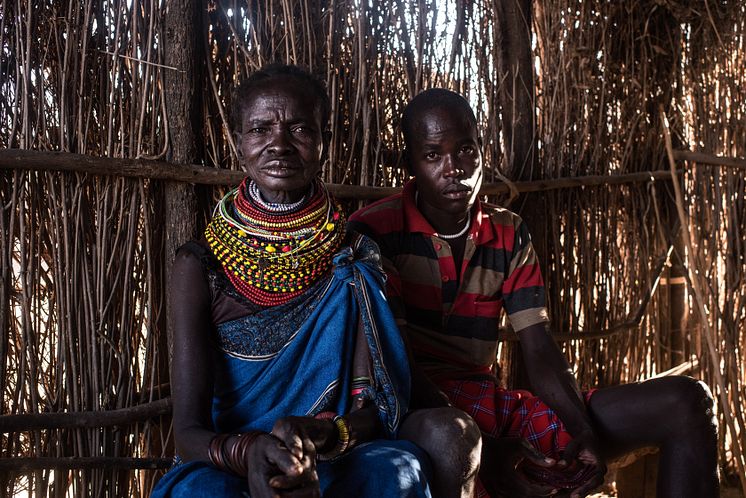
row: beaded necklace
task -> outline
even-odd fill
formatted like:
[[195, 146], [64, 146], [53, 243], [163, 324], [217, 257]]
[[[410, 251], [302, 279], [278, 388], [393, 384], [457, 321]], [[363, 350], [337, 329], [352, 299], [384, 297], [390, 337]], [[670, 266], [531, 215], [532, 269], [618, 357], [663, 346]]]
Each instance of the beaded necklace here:
[[251, 191], [251, 181], [247, 178], [239, 187], [227, 193], [216, 206], [212, 219], [205, 231], [207, 241], [236, 290], [254, 303], [264, 306], [275, 306], [286, 302], [302, 293], [328, 272], [333, 254], [337, 251], [344, 237], [344, 220], [340, 206], [331, 196], [321, 182], [316, 180], [310, 192], [294, 209], [286, 210], [284, 205], [268, 207], [266, 202], [257, 202]]
[[[277, 213], [286, 213], [294, 211], [300, 207], [306, 201], [306, 194], [300, 200], [293, 203], [286, 204], [280, 203], [274, 203], [266, 202], [262, 197], [257, 184], [253, 180], [249, 182], [248, 190], [251, 200], [260, 207], [265, 210]], [[310, 189], [310, 194], [313, 195], [313, 183]]]
[[[470, 226], [471, 222], [471, 209], [467, 213], [467, 217], [466, 222], [463, 228], [458, 232], [454, 234], [443, 234], [436, 232], [435, 235], [442, 239], [449, 240], [455, 239], [460, 237], [464, 235], [468, 230]], [[415, 204], [419, 210], [418, 201], [418, 190], [415, 193]]]

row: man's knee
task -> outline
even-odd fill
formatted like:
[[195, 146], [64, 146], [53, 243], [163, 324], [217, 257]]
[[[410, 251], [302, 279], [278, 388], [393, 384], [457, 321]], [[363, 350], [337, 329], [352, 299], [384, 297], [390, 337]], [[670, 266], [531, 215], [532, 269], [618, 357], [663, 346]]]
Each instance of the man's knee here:
[[466, 455], [473, 455], [478, 457], [481, 451], [481, 433], [479, 428], [472, 418], [464, 412], [456, 408], [443, 407], [437, 408], [416, 410], [407, 417], [401, 431], [401, 437], [412, 441], [428, 451], [431, 455], [435, 452], [444, 451]]
[[669, 382], [677, 397], [677, 410], [679, 413], [677, 418], [688, 428], [693, 428], [706, 426], [715, 430], [717, 422], [714, 413], [714, 398], [708, 386], [703, 382], [690, 377], [682, 376], [669, 377]]

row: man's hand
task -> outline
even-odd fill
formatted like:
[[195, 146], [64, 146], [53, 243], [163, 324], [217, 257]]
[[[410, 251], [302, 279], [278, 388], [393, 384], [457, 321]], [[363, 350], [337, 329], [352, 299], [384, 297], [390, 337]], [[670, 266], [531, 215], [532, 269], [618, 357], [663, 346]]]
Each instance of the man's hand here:
[[[296, 434], [297, 440], [293, 437], [289, 438], [292, 442], [293, 448], [289, 449], [284, 441], [272, 435], [259, 436], [248, 450], [249, 465], [248, 482], [251, 496], [257, 498], [320, 498], [320, 490], [315, 465], [315, 449], [306, 436]], [[299, 441], [299, 446], [294, 445]]]
[[545, 467], [552, 467], [556, 465], [556, 461], [541, 454], [524, 439], [515, 437], [503, 438], [495, 438], [483, 434], [482, 462], [479, 475], [482, 482], [491, 496], [502, 496], [514, 498], [546, 496], [550, 496], [558, 492], [554, 487], [533, 482], [526, 477], [518, 468], [519, 464], [526, 460], [538, 466]]
[[594, 434], [589, 430], [573, 438], [563, 452], [563, 458], [558, 463], [558, 467], [570, 467], [578, 463], [591, 466], [595, 468], [595, 470], [582, 485], [572, 490], [571, 494], [571, 498], [581, 498], [585, 496], [597, 487], [603, 484], [607, 468], [599, 450], [599, 444]]

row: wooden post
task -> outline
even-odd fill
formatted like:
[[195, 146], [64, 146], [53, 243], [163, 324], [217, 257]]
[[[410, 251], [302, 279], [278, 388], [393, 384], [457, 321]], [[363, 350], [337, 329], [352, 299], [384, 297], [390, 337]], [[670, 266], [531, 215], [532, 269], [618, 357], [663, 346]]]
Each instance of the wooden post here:
[[[202, 84], [201, 69], [204, 65], [200, 48], [202, 37], [202, 26], [198, 0], [167, 0], [166, 5], [164, 43], [165, 65], [177, 68], [173, 70], [166, 69], [164, 74], [165, 96], [170, 145], [167, 160], [175, 164], [185, 165], [201, 163], [201, 104]], [[162, 368], [156, 381], [161, 384], [170, 381], [173, 334], [170, 297], [171, 279], [170, 267], [173, 263], [176, 248], [196, 236], [197, 210], [197, 200], [194, 185], [182, 182], [165, 181], [164, 208], [165, 240], [161, 273], [165, 286], [166, 316], [166, 334], [161, 334], [159, 346], [159, 365], [169, 365], [167, 370]], [[152, 445], [150, 454], [161, 454], [160, 449]]]
[[[204, 66], [199, 43], [202, 39], [200, 3], [196, 0], [168, 0], [166, 4], [165, 27], [165, 63], [177, 70], [165, 70], [165, 93], [169, 131], [169, 161], [178, 164], [201, 163], [198, 145], [201, 141], [201, 89], [202, 81], [200, 68]], [[192, 185], [179, 182], [167, 182], [165, 188], [165, 216], [166, 232], [164, 268], [169, 268], [173, 262], [175, 251], [183, 243], [195, 237], [197, 208], [196, 194]], [[171, 356], [172, 326], [169, 318], [167, 328], [169, 361]], [[170, 285], [170, 272], [166, 271], [167, 309], [170, 317], [170, 302], [168, 296]]]
[[[498, 38], [500, 46], [498, 52], [499, 80], [504, 82], [499, 92], [505, 153], [503, 167], [506, 177], [514, 181], [529, 181], [538, 177], [534, 150], [535, 140], [535, 88], [531, 44], [532, 4], [530, 0], [509, 0], [495, 3], [498, 15]], [[545, 253], [546, 219], [542, 194], [529, 194], [523, 198], [522, 206], [526, 207], [519, 212], [531, 232], [534, 245], [540, 257]], [[506, 346], [509, 365], [505, 365], [510, 388], [530, 388], [523, 362], [519, 343], [513, 343]]]

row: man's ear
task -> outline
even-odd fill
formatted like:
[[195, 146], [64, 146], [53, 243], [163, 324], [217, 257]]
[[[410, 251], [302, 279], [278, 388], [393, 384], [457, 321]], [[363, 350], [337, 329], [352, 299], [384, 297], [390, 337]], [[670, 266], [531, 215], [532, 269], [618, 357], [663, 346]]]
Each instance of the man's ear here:
[[413, 177], [414, 175], [411, 168], [410, 163], [410, 156], [409, 149], [405, 147], [402, 151], [401, 155], [401, 159], [403, 163], [405, 171], [409, 176]]

